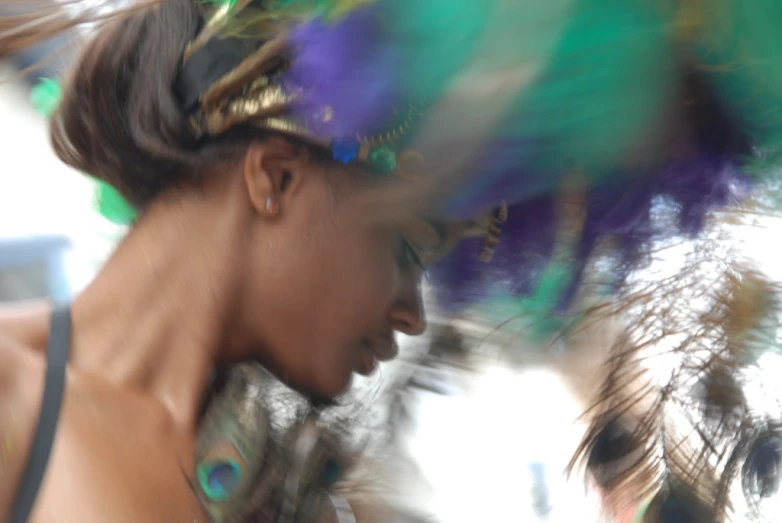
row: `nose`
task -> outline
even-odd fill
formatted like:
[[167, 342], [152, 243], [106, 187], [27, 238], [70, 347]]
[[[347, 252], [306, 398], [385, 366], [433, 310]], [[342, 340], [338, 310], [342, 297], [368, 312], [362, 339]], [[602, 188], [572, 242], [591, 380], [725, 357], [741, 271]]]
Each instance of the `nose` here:
[[393, 329], [404, 334], [411, 336], [421, 335], [426, 329], [426, 322], [425, 313], [419, 281], [406, 281], [400, 293], [390, 311], [390, 322]]

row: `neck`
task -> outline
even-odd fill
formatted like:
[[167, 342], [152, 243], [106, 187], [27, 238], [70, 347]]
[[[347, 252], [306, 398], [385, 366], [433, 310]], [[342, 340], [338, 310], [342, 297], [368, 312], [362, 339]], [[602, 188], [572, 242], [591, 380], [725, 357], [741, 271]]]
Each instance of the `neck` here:
[[123, 242], [95, 280], [73, 303], [73, 364], [81, 370], [92, 373], [114, 384], [152, 395], [166, 407], [177, 424], [189, 428], [197, 423], [202, 399], [214, 368], [230, 344], [227, 334], [232, 331], [225, 319], [231, 317], [236, 277], [232, 265], [235, 239], [224, 231], [236, 230], [229, 221], [237, 217], [227, 216], [214, 220], [219, 213], [204, 212], [204, 207], [185, 202], [173, 206], [162, 204], [148, 210], [143, 219]]

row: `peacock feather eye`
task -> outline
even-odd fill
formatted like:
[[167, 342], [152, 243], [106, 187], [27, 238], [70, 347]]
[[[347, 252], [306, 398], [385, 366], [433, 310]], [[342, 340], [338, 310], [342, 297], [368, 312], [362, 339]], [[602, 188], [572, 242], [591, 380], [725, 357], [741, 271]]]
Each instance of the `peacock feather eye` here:
[[321, 475], [321, 479], [324, 485], [328, 488], [336, 484], [342, 478], [342, 468], [335, 458], [329, 458], [324, 464]]
[[668, 523], [692, 523], [697, 521], [688, 503], [685, 501], [675, 496], [669, 496], [662, 503], [659, 509], [659, 513], [660, 521]]
[[775, 434], [767, 434], [758, 439], [751, 448], [743, 467], [743, 475], [745, 488], [759, 501], [776, 495], [782, 482], [782, 437]]
[[234, 494], [241, 485], [242, 477], [242, 471], [240, 466], [236, 460], [230, 459], [225, 459], [221, 460], [209, 461], [200, 463], [197, 468], [197, 478], [200, 486], [203, 492], [210, 501], [216, 502], [220, 502], [230, 498]]

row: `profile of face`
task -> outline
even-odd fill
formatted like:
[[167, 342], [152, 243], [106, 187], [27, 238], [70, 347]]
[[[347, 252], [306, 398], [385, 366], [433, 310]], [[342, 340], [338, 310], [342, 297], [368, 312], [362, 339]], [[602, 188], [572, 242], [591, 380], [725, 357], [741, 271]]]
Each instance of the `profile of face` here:
[[310, 154], [280, 138], [252, 144], [244, 158], [237, 197], [247, 209], [245, 258], [239, 262], [242, 328], [252, 333], [250, 353], [295, 388], [317, 399], [330, 399], [348, 387], [353, 373], [370, 374], [380, 362], [396, 356], [395, 332], [418, 336], [426, 327], [421, 295], [422, 261], [444, 241], [443, 228], [425, 220], [412, 217], [393, 223], [377, 220], [362, 195], [383, 181], [361, 165], [345, 165], [311, 159]]

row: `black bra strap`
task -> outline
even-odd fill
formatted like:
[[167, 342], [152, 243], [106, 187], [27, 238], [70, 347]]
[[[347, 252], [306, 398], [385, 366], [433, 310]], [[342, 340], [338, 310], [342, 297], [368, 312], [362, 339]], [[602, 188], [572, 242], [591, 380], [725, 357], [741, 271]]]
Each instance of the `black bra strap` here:
[[64, 392], [67, 365], [71, 340], [71, 320], [69, 306], [57, 307], [53, 314], [47, 349], [47, 366], [43, 397], [39, 418], [31, 449], [29, 461], [22, 477], [11, 518], [11, 523], [26, 523], [31, 513], [46, 471], [58, 423]]

